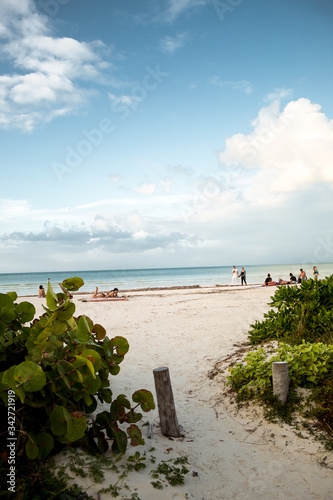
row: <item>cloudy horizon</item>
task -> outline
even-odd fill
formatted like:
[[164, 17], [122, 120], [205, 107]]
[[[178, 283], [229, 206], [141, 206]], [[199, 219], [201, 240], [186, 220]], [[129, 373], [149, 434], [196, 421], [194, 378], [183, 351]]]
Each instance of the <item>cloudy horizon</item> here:
[[267, 9], [263, 0], [256, 0], [251, 6], [244, 2], [215, 2], [199, 0], [144, 2], [137, 6], [126, 0], [118, 8], [103, 0], [96, 6], [90, 0], [82, 10], [77, 0], [62, 1], [4, 0], [0, 6], [0, 36], [2, 43], [0, 83], [0, 133], [3, 180], [0, 195], [0, 273], [11, 272], [231, 265], [238, 261], [248, 265], [301, 262], [333, 262], [332, 200], [333, 172], [332, 33], [330, 28], [333, 10], [324, 0], [316, 5], [273, 1]]

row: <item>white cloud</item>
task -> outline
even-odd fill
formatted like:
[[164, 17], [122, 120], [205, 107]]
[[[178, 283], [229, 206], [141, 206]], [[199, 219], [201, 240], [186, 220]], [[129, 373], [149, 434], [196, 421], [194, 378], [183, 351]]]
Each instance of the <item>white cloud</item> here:
[[282, 99], [288, 97], [290, 97], [292, 94], [292, 90], [290, 89], [280, 88], [276, 88], [269, 94], [268, 94], [265, 100], [268, 102]]
[[211, 0], [168, 0], [168, 6], [166, 11], [163, 16], [165, 21], [170, 22], [174, 21], [180, 15], [187, 11], [199, 7], [204, 6]]
[[122, 95], [118, 96], [114, 95], [116, 94], [108, 93], [108, 96], [114, 106], [120, 105], [124, 105], [130, 107], [135, 108], [137, 105], [142, 99], [136, 96], [126, 95]]
[[220, 87], [228, 87], [233, 89], [242, 91], [248, 94], [252, 93], [252, 85], [249, 81], [245, 80], [233, 81], [226, 81], [217, 76], [215, 76], [210, 79], [210, 84]]
[[15, 1], [4, 0], [0, 6], [0, 35], [3, 39], [2, 48], [2, 54], [15, 69], [12, 73], [0, 76], [0, 127], [7, 128], [17, 128], [27, 132], [32, 130], [41, 122], [47, 122], [57, 117], [73, 112], [91, 95], [91, 91], [84, 89], [80, 82], [89, 80], [102, 81], [102, 72], [111, 65], [107, 62], [102, 60], [102, 53], [105, 48], [101, 41], [95, 41], [88, 43], [65, 37], [54, 37], [49, 26], [49, 17], [38, 14], [33, 2], [29, 0]]
[[226, 140], [225, 147], [218, 155], [224, 170], [232, 181], [242, 187], [248, 199], [255, 203], [270, 203], [279, 199], [277, 195], [310, 188], [317, 183], [327, 183], [333, 186], [333, 120], [329, 120], [321, 111], [320, 106], [307, 99], [302, 98], [295, 101], [290, 101], [281, 112], [279, 101], [275, 101], [260, 110], [257, 117], [252, 122], [253, 131], [248, 134], [236, 134]]
[[109, 179], [113, 182], [116, 183], [123, 179], [122, 175], [118, 173], [113, 173], [109, 175]]
[[155, 192], [156, 186], [155, 184], [143, 184], [143, 185], [139, 187], [135, 187], [134, 189], [138, 192], [142, 194], [148, 195], [152, 195]]
[[0, 220], [4, 218], [4, 220], [13, 218], [25, 216], [30, 213], [31, 207], [30, 203], [26, 200], [1, 199], [0, 200]]
[[177, 35], [173, 37], [170, 36], [166, 36], [160, 40], [160, 44], [159, 44], [162, 51], [167, 53], [172, 54], [178, 49], [184, 46], [185, 42], [187, 41], [189, 37], [188, 33], [184, 33], [180, 34], [177, 34]]
[[133, 238], [136, 239], [142, 239], [147, 237], [148, 235], [148, 233], [144, 231], [140, 231], [138, 232], [133, 234]]

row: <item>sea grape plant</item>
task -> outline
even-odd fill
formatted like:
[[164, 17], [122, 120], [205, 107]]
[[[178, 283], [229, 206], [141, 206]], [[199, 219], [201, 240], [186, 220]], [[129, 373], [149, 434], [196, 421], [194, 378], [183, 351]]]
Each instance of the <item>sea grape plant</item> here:
[[315, 342], [319, 340], [326, 343], [332, 343], [333, 319], [333, 274], [325, 279], [319, 280], [310, 279], [302, 282], [300, 286], [282, 286], [278, 287], [269, 305], [273, 307], [264, 316], [264, 321], [257, 321], [251, 325], [251, 329], [249, 332], [249, 339], [252, 344], [263, 342], [274, 339], [280, 340], [287, 338], [289, 343], [299, 344], [304, 340], [311, 342]]
[[[8, 391], [15, 396], [15, 404], [17, 448], [16, 453], [32, 459], [44, 459], [52, 450], [57, 451], [62, 446], [79, 440], [92, 451], [103, 453], [109, 450], [115, 453], [124, 453], [128, 443], [136, 446], [144, 443], [140, 429], [136, 424], [143, 417], [138, 409], [148, 412], [155, 407], [152, 394], [145, 389], [137, 390], [132, 396], [132, 403], [123, 393], [114, 398], [110, 386], [110, 375], [117, 375], [120, 370], [120, 365], [129, 349], [127, 340], [120, 336], [109, 338], [104, 327], [84, 315], [74, 318], [75, 308], [71, 293], [78, 290], [83, 284], [82, 278], [71, 278], [61, 282], [62, 293], [55, 293], [50, 283], [47, 290], [45, 312], [41, 317], [35, 319], [35, 307], [29, 302], [16, 303], [17, 293], [0, 294], [0, 443], [2, 451], [6, 449]], [[109, 409], [96, 414], [98, 401], [110, 405]]]

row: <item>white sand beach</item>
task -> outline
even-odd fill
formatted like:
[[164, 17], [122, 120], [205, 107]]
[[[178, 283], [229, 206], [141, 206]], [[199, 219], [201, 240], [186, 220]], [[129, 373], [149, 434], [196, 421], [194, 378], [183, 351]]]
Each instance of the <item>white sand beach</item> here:
[[[142, 455], [146, 450], [147, 468], [139, 472], [132, 472], [126, 480], [132, 492], [136, 491], [141, 500], [191, 499], [198, 500], [261, 499], [324, 500], [333, 499], [333, 470], [322, 466], [323, 461], [333, 467], [333, 453], [325, 450], [322, 445], [301, 428], [304, 438], [299, 437], [296, 430], [286, 425], [266, 423], [259, 408], [243, 409], [239, 411], [226, 391], [226, 371], [231, 359], [235, 361], [247, 342], [247, 332], [251, 323], [262, 318], [269, 308], [267, 304], [275, 288], [235, 286], [191, 289], [136, 291], [127, 292], [128, 301], [90, 303], [80, 301], [85, 295], [75, 295], [76, 315], [84, 314], [105, 327], [109, 336], [124, 336], [130, 344], [130, 350], [121, 366], [120, 374], [113, 378], [111, 387], [115, 395], [123, 393], [129, 396], [137, 389], [146, 388], [155, 395], [153, 368], [169, 367], [178, 420], [183, 437], [171, 440], [161, 434], [157, 409], [144, 415], [143, 420], [154, 424], [152, 438], [147, 439], [147, 427], [142, 427], [146, 443], [141, 447], [128, 449], [128, 455], [138, 450]], [[150, 470], [161, 461], [187, 455], [190, 472], [186, 477], [184, 485], [156, 490], [151, 485]], [[98, 499], [97, 491], [115, 481], [118, 477], [110, 471], [106, 473], [105, 483], [91, 486], [87, 491]], [[43, 313], [42, 305], [45, 299], [19, 297], [18, 301], [27, 300], [35, 304], [38, 315]], [[217, 363], [225, 372], [214, 376], [213, 371]], [[91, 485], [91, 479], [80, 479], [78, 484]], [[156, 457], [155, 465], [149, 463], [150, 454]], [[101, 499], [111, 498], [110, 494], [100, 494]], [[125, 492], [119, 498], [130, 498], [130, 494]], [[155, 448], [153, 454], [149, 450]]]

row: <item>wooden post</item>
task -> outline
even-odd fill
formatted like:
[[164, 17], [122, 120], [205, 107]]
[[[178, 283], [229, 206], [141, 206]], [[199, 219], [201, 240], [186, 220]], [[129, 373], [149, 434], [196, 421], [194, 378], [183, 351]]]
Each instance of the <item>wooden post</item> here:
[[273, 389], [273, 394], [278, 396], [278, 399], [282, 402], [280, 403], [285, 403], [288, 395], [289, 389], [289, 383], [288, 362], [273, 362], [272, 365]]
[[162, 434], [169, 437], [180, 437], [180, 431], [177, 419], [175, 407], [169, 372], [168, 367], [161, 367], [153, 370], [158, 407], [161, 429]]

